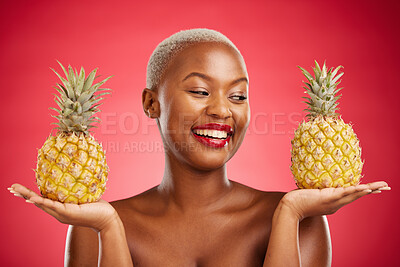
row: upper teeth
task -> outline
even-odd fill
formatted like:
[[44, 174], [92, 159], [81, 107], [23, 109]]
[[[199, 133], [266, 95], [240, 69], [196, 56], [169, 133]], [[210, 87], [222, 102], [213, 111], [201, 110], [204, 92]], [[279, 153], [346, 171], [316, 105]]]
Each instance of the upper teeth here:
[[202, 135], [211, 137], [216, 138], [223, 138], [223, 139], [227, 138], [228, 133], [224, 131], [215, 130], [201, 129], [203, 130], [197, 129], [193, 131], [195, 132], [194, 133], [198, 135]]

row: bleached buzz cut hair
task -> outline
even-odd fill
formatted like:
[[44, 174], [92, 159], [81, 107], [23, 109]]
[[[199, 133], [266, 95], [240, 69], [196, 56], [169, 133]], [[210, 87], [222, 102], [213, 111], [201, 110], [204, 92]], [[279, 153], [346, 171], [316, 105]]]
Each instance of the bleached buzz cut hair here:
[[149, 89], [153, 90], [158, 87], [168, 65], [175, 55], [186, 48], [194, 44], [201, 43], [206, 43], [210, 42], [221, 43], [229, 46], [236, 50], [241, 57], [241, 54], [236, 46], [226, 36], [219, 32], [211, 29], [200, 28], [198, 29], [184, 30], [176, 33], [165, 39], [160, 43], [158, 45], [153, 52], [148, 62], [147, 68], [146, 87]]

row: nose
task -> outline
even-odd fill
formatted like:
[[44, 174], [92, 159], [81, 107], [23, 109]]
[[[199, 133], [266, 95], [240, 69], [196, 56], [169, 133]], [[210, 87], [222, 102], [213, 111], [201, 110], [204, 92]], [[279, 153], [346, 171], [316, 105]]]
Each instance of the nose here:
[[209, 99], [206, 111], [207, 115], [220, 119], [226, 119], [232, 116], [231, 109], [230, 111], [229, 105], [229, 101], [226, 97], [225, 95], [216, 95], [216, 94], [209, 98]]

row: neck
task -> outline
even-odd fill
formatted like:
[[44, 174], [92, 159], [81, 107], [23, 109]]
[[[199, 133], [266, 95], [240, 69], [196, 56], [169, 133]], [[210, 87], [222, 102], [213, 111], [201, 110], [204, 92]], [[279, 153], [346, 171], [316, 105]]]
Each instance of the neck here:
[[232, 190], [232, 183], [228, 180], [226, 170], [226, 165], [214, 170], [199, 170], [194, 168], [189, 165], [177, 160], [172, 160], [170, 156], [166, 155], [165, 160], [165, 167], [163, 179], [158, 189], [163, 194], [165, 194], [170, 203], [177, 206], [180, 210], [185, 211], [213, 208], [219, 206], [220, 200]]

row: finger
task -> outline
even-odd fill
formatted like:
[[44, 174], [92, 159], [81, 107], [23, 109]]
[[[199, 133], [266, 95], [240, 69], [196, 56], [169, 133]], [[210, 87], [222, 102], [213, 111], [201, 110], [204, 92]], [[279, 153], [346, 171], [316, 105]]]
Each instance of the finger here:
[[[61, 203], [57, 201], [54, 201], [50, 199], [42, 197], [26, 187], [19, 184], [13, 184], [9, 189], [10, 193], [12, 190], [16, 196], [25, 198], [27, 203], [32, 203], [39, 208], [55, 218], [61, 222], [65, 219], [65, 217], [68, 213], [66, 210], [66, 204]], [[74, 208], [75, 205], [71, 204], [71, 207], [69, 207], [69, 212], [70, 212], [69, 216], [73, 215], [74, 211], [76, 211]]]
[[66, 214], [65, 205], [57, 201], [54, 201], [47, 198], [43, 198], [39, 196], [35, 196], [30, 199], [36, 206], [52, 216], [59, 220]]
[[345, 187], [342, 193], [342, 197], [346, 197], [346, 196], [354, 194], [354, 193], [363, 191], [369, 189], [373, 192], [377, 190], [391, 190], [391, 189], [386, 182], [382, 181], [378, 181], [380, 182], [374, 182], [366, 184], [361, 184], [354, 186]]
[[57, 201], [54, 201], [50, 199], [41, 197], [37, 195], [30, 198], [31, 202], [32, 201], [37, 205], [44, 208], [56, 211], [59, 213], [64, 211], [64, 209], [65, 209], [63, 204]]
[[361, 191], [357, 191], [344, 197], [339, 200], [340, 205], [343, 206], [348, 204], [364, 196], [372, 193], [372, 190], [370, 189], [365, 189]]
[[369, 189], [369, 186], [365, 184], [359, 184], [361, 185], [351, 186], [343, 188], [342, 197], [347, 197], [345, 196], [351, 195], [355, 193], [364, 191]]
[[375, 190], [377, 190], [381, 188], [385, 188], [389, 186], [388, 185], [385, 181], [377, 181], [379, 182], [375, 182], [369, 183], [367, 184], [369, 188], [370, 189], [374, 191]]
[[15, 194], [13, 195], [19, 197], [23, 198], [23, 196], [17, 192], [11, 187], [7, 188], [7, 191], [8, 189], [10, 193]]
[[15, 191], [11, 188], [8, 188], [9, 192], [13, 194], [14, 196], [26, 199], [28, 197], [26, 197]]
[[16, 190], [12, 190], [14, 189], [10, 187], [11, 188], [6, 188], [8, 189], [10, 193], [14, 194], [14, 196], [22, 197], [23, 199], [23, 196], [15, 191]]
[[386, 187], [382, 187], [377, 190], [386, 191], [390, 191], [391, 189], [391, 187], [387, 186]]
[[38, 196], [38, 194], [22, 185], [18, 184], [13, 184], [10, 188], [12, 189], [8, 190], [12, 193], [21, 195], [22, 196], [26, 199], [29, 199], [34, 196]]

